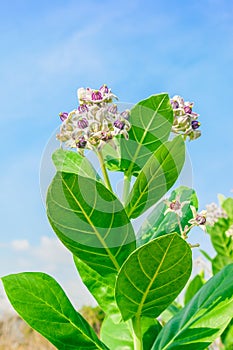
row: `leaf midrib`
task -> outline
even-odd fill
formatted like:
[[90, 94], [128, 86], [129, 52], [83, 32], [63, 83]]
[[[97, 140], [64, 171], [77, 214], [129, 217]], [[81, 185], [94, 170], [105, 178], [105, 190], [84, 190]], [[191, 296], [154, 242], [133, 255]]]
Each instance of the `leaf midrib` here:
[[118, 272], [120, 269], [120, 267], [117, 261], [113, 255], [103, 239], [93, 223], [82, 207], [78, 200], [72, 192], [66, 183], [62, 176], [62, 181], [68, 191], [74, 200], [80, 208], [84, 216], [89, 224], [93, 229], [96, 235], [103, 247], [106, 251], [109, 257]]
[[[148, 188], [151, 182], [154, 181], [155, 178], [161, 168], [163, 168], [164, 164], [167, 160], [167, 159], [170, 155], [170, 148], [169, 150], [170, 143], [167, 148], [167, 152], [166, 156], [163, 160], [162, 163], [159, 164], [158, 168], [155, 173], [153, 177], [148, 181], [143, 191], [141, 191], [135, 203], [131, 208], [131, 209], [128, 214], [129, 218], [130, 218], [133, 213], [137, 208], [138, 201], [139, 203], [141, 199], [145, 194], [147, 191], [148, 193]], [[139, 181], [137, 177], [137, 179], [135, 183], [129, 196], [129, 200], [131, 197], [131, 196], [133, 193], [134, 188], [136, 188], [136, 183]], [[150, 164], [154, 159], [158, 160], [155, 153], [151, 156], [151, 159]], [[156, 153], [159, 152], [160, 148], [164, 148], [164, 145], [161, 145]], [[142, 169], [142, 173], [144, 168], [145, 167], [147, 166], [147, 163]], [[130, 202], [130, 200], [128, 204], [129, 206]], [[151, 167], [151, 164], [150, 165]]]
[[[42, 302], [42, 304], [44, 304], [53, 310], [53, 311], [66, 320], [76, 329], [86, 338], [93, 343], [101, 350], [103, 349], [103, 347], [99, 347], [99, 345], [91, 338], [86, 334], [85, 334], [83, 330], [78, 327], [75, 323], [63, 313], [62, 313], [50, 304], [43, 299], [41, 298], [37, 295], [32, 293], [30, 290], [26, 289], [26, 292], [36, 299]], [[25, 288], [21, 286], [17, 279], [16, 282], [21, 289], [24, 290], [25, 290]], [[19, 302], [21, 301], [17, 299], [15, 298], [13, 299], [16, 301], [18, 300]], [[75, 311], [76, 312], [73, 308], [72, 306], [71, 306], [74, 312]], [[56, 296], [55, 294], [55, 297], [57, 300]], [[33, 319], [35, 318], [29, 317]], [[79, 315], [80, 317], [82, 316], [80, 315]], [[67, 299], [68, 301], [68, 298]], [[23, 315], [22, 316], [23, 318]]]
[[167, 255], [171, 245], [175, 237], [172, 237], [171, 240], [168, 245], [165, 252], [164, 251], [164, 255], [153, 277], [148, 285], [148, 286], [144, 294], [143, 295], [142, 299], [139, 305], [138, 310], [135, 316], [137, 318], [141, 316], [142, 309], [145, 301], [148, 295], [152, 285], [153, 285], [154, 281], [158, 275], [158, 274], [163, 263]]
[[140, 138], [140, 143], [138, 143], [138, 146], [131, 161], [130, 165], [127, 171], [125, 172], [127, 176], [131, 175], [132, 170], [135, 160], [136, 160], [142, 146], [143, 146], [143, 142], [152, 123], [155, 117], [158, 113], [158, 111], [160, 108], [162, 104], [167, 96], [168, 95], [164, 95], [163, 99], [160, 102], [157, 108], [154, 112], [150, 122], [144, 132], [141, 139]]

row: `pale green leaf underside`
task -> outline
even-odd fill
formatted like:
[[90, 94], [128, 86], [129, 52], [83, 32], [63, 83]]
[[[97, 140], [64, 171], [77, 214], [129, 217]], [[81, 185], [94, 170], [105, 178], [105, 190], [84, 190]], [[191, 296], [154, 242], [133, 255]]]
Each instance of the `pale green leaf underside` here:
[[33, 328], [44, 336], [60, 350], [92, 350], [101, 349], [106, 350], [108, 349], [98, 338], [93, 330], [81, 315], [75, 310], [59, 284], [51, 277], [46, 274], [38, 272], [28, 272], [9, 275], [2, 278], [3, 284], [7, 295], [12, 305], [21, 317]]
[[75, 255], [103, 276], [117, 272], [126, 258], [135, 248], [135, 237], [132, 225], [129, 220], [121, 203], [112, 192], [111, 192], [101, 183], [93, 179], [74, 174], [57, 172], [48, 190], [47, 197], [47, 214], [50, 222], [56, 234], [67, 248]]
[[181, 237], [176, 234], [170, 234], [158, 238], [150, 242], [139, 248], [131, 254], [122, 267], [117, 278], [116, 289], [116, 300], [124, 321], [134, 317], [141, 317], [142, 315], [153, 318], [159, 316], [161, 312], [167, 308], [177, 296], [183, 288], [187, 281], [190, 275], [192, 266], [192, 259], [190, 247]]
[[87, 157], [82, 156], [78, 153], [77, 152], [60, 149], [58, 149], [53, 153], [52, 158], [57, 171], [69, 173], [73, 173], [78, 174], [82, 176], [100, 180], [100, 178], [98, 174], [95, 170], [92, 165], [87, 158]]
[[130, 218], [135, 218], [144, 212], [153, 205], [170, 189], [177, 179], [183, 166], [185, 158], [185, 147], [184, 142], [181, 136], [179, 136], [170, 141], [168, 141], [159, 147], [157, 151], [151, 156], [140, 172], [134, 184], [130, 194], [129, 199], [126, 205], [126, 209], [127, 213]]
[[119, 310], [116, 304], [115, 297], [115, 283], [116, 279], [115, 275], [111, 275], [107, 277], [104, 277], [91, 268], [81, 260], [74, 256], [74, 261], [77, 269], [83, 282], [94, 297], [104, 312], [109, 315], [109, 314], [113, 315], [119, 313]]
[[[104, 321], [101, 328], [101, 339], [110, 349], [119, 350], [134, 350], [133, 337], [133, 330], [131, 321], [127, 322], [114, 323], [113, 319], [111, 317], [107, 317]], [[143, 350], [150, 350], [153, 343], [162, 327], [159, 322], [155, 319], [147, 318], [142, 316], [141, 321], [142, 338], [143, 346]]]
[[166, 324], [153, 345], [152, 350], [183, 350], [187, 349], [196, 350], [204, 350], [223, 332], [233, 316], [233, 285], [232, 281], [233, 271], [233, 264], [231, 264], [222, 269], [219, 273], [210, 279], [178, 314]]

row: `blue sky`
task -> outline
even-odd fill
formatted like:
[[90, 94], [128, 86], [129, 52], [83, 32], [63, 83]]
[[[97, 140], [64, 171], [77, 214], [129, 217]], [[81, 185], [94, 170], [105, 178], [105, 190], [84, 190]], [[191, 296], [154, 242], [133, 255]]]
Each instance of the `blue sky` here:
[[[1, 41], [0, 69], [1, 131], [1, 156], [2, 170], [0, 175], [1, 199], [1, 243], [0, 274], [26, 270], [42, 270], [51, 273], [71, 291], [74, 270], [70, 267], [70, 258], [68, 263], [61, 252], [61, 260], [54, 264], [53, 259], [57, 254], [57, 248], [53, 233], [48, 224], [40, 195], [39, 177], [41, 157], [45, 146], [51, 135], [59, 124], [58, 113], [62, 110], [71, 110], [77, 106], [76, 89], [82, 86], [100, 87], [103, 83], [107, 83], [122, 101], [134, 103], [154, 93], [165, 91], [172, 95], [179, 94], [195, 102], [195, 109], [200, 115], [201, 127], [203, 134], [201, 138], [188, 144], [193, 169], [194, 187], [199, 195], [201, 207], [216, 199], [217, 192], [229, 196], [233, 185], [232, 91], [233, 71], [233, 2], [229, 0], [210, 0], [186, 1], [182, 0], [134, 1], [49, 1], [9, 0], [1, 3], [1, 19], [0, 23]], [[81, 290], [81, 298], [85, 301], [85, 291]], [[197, 233], [198, 239], [202, 233]]]

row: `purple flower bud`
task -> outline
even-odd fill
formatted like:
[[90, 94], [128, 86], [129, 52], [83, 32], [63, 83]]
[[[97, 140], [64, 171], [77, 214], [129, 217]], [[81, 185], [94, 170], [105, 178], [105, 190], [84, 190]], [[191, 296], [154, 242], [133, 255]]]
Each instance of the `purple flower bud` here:
[[113, 104], [109, 106], [108, 111], [113, 114], [116, 114], [117, 112], [117, 105], [115, 104]]
[[172, 106], [173, 109], [175, 109], [179, 108], [179, 103], [177, 101], [173, 100], [170, 101], [170, 102]]
[[88, 122], [86, 118], [81, 118], [80, 120], [79, 118], [77, 125], [78, 123], [78, 127], [81, 129], [85, 129], [84, 128], [88, 127]]
[[106, 84], [104, 84], [100, 87], [99, 91], [104, 94], [104, 93], [108, 93], [109, 91], [109, 90]]
[[92, 92], [92, 99], [93, 101], [98, 100], [102, 100], [102, 95], [100, 91], [98, 90], [96, 90]]
[[81, 137], [76, 144], [77, 147], [80, 148], [85, 148], [85, 147], [87, 143], [87, 142], [84, 137]]
[[196, 217], [196, 222], [200, 225], [204, 225], [206, 222], [206, 218], [204, 216], [198, 215]]
[[117, 120], [114, 122], [114, 126], [119, 129], [122, 130], [124, 129], [125, 123], [119, 120]]
[[88, 108], [86, 104], [82, 104], [84, 105], [80, 105], [78, 108], [78, 111], [81, 113], [88, 112]]
[[192, 113], [192, 107], [190, 106], [184, 106], [184, 109], [185, 113], [190, 114]]
[[192, 129], [195, 130], [199, 128], [201, 124], [199, 121], [195, 120], [191, 122]]
[[59, 115], [62, 122], [68, 118], [68, 113], [66, 112], [60, 112]]
[[173, 210], [179, 210], [181, 207], [181, 205], [179, 201], [175, 200], [171, 202], [170, 205], [170, 209]]
[[127, 119], [129, 118], [130, 112], [129, 110], [126, 110], [122, 112], [121, 115], [122, 118]]

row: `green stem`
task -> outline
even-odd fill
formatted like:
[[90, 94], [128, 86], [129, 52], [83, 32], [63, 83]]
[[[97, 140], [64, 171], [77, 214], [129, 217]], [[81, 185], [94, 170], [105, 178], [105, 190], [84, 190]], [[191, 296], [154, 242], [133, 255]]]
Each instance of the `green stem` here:
[[122, 199], [124, 204], [126, 203], [129, 195], [130, 189], [131, 179], [131, 175], [127, 175], [125, 172], [124, 176], [124, 180], [123, 195]]
[[133, 329], [133, 334], [134, 346], [134, 350], [143, 350], [142, 334], [141, 329], [140, 316], [132, 319]]
[[105, 184], [108, 189], [113, 192], [112, 188], [108, 175], [104, 162], [104, 160], [103, 156], [102, 151], [97, 151], [97, 155], [99, 160], [102, 173], [104, 178]]

